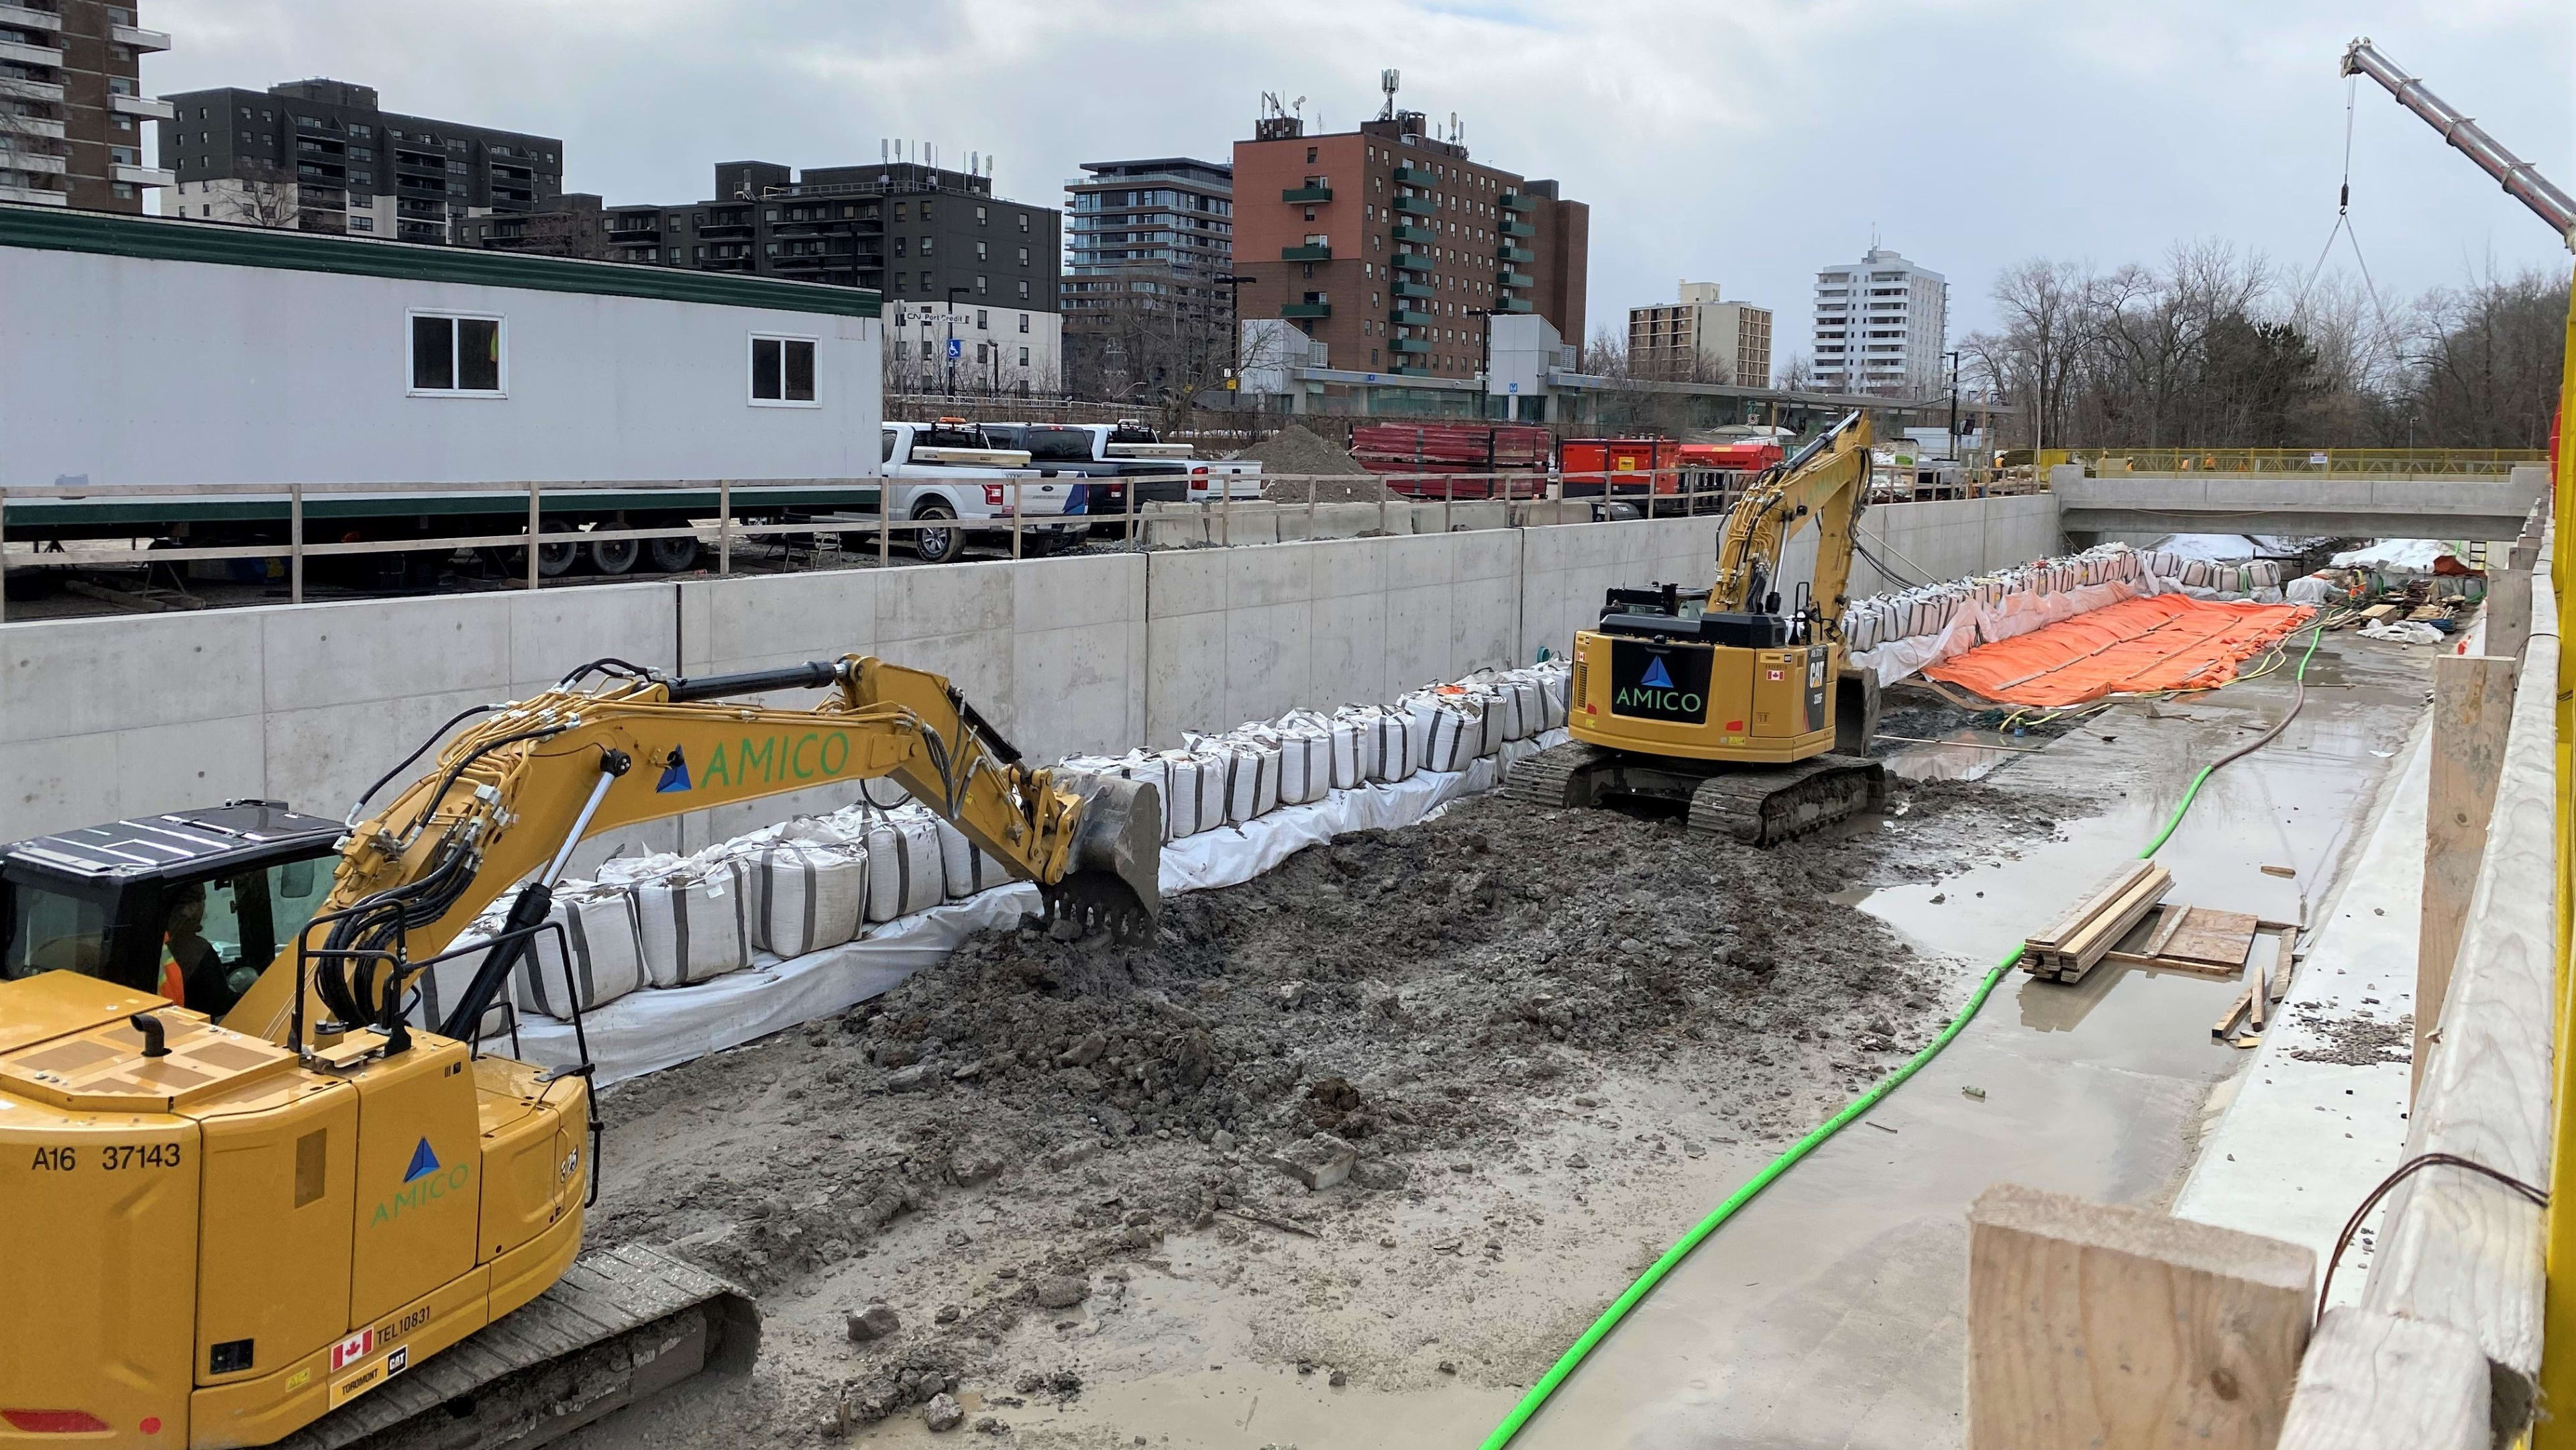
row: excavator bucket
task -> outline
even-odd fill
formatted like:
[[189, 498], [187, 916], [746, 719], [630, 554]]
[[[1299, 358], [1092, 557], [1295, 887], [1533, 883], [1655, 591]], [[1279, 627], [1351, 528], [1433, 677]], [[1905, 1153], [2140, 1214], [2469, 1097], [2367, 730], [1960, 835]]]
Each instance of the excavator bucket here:
[[1069, 867], [1063, 879], [1052, 887], [1041, 886], [1049, 920], [1068, 920], [1085, 929], [1106, 929], [1119, 943], [1132, 944], [1146, 940], [1160, 911], [1159, 866], [1163, 817], [1156, 785], [1103, 775], [1083, 778], [1071, 787], [1081, 799]]

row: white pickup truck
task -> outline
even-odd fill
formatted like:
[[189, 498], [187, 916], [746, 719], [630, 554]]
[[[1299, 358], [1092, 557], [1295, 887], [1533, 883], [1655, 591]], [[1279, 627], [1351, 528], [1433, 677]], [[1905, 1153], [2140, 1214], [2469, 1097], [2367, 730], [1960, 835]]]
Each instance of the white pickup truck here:
[[[1082, 479], [1049, 466], [1032, 466], [1028, 451], [998, 446], [973, 422], [945, 418], [934, 424], [895, 422], [882, 424], [881, 463], [897, 519], [914, 521], [957, 520], [958, 527], [931, 527], [905, 531], [918, 558], [929, 564], [957, 559], [970, 537], [982, 543], [1007, 538], [1015, 511], [1022, 521], [1022, 553], [1047, 553], [1078, 540], [1086, 525], [1061, 522]], [[843, 522], [860, 522], [863, 516], [843, 515]]]
[[[1190, 444], [1160, 442], [1153, 430], [1139, 420], [1125, 419], [1113, 424], [992, 423], [984, 426], [994, 441], [1027, 450], [1037, 466], [1055, 466], [1090, 477], [1132, 480], [1138, 502], [1205, 502], [1228, 496], [1239, 500], [1261, 497], [1260, 463], [1198, 459]], [[1114, 511], [1124, 504], [1115, 494], [1091, 509], [1095, 515]]]

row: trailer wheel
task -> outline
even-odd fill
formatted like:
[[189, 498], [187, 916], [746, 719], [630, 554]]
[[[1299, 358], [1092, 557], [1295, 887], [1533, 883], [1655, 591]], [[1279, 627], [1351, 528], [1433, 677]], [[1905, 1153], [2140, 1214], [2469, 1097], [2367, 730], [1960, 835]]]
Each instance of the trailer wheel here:
[[669, 573], [686, 572], [696, 567], [700, 553], [700, 542], [693, 536], [657, 538], [645, 542], [650, 568], [656, 572]]
[[603, 576], [617, 576], [627, 574], [635, 568], [641, 553], [639, 541], [630, 539], [587, 542], [585, 549], [594, 570]]

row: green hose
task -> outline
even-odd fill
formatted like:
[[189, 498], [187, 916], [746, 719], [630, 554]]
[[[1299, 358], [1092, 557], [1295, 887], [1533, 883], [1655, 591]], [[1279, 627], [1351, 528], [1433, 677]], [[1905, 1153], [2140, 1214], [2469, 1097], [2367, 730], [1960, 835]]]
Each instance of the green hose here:
[[[1976, 1015], [2004, 975], [2019, 962], [2024, 948], [2017, 945], [1986, 974], [1963, 1007], [1934, 1039], [1888, 1076], [1776, 1157], [1677, 1240], [1591, 1324], [1525, 1394], [1481, 1444], [1480, 1450], [1503, 1450], [1590, 1353], [1661, 1280], [1711, 1234], [1778, 1177], [1887, 1096], [1947, 1047]], [[2260, 738], [2196, 772], [2163, 827], [2138, 857], [2148, 860], [2172, 837], [2205, 781], [2217, 769], [2272, 741], [2297, 715], [2304, 699], [2304, 675], [2327, 622], [2321, 615], [2294, 677], [2299, 685], [2289, 712]]]

